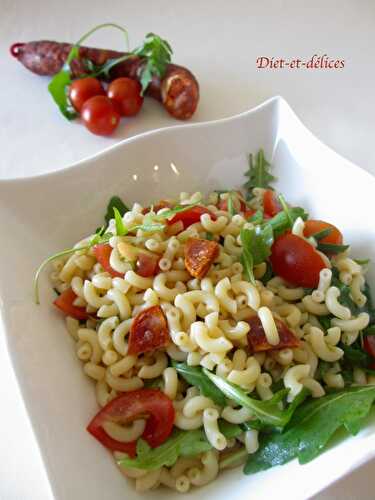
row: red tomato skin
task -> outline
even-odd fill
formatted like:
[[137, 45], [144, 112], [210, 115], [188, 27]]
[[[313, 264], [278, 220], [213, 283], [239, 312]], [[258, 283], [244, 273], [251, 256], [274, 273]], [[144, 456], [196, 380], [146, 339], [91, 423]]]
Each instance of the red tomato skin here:
[[88, 320], [89, 316], [85, 308], [81, 307], [74, 306], [73, 303], [77, 297], [75, 293], [73, 292], [72, 288], [68, 288], [57, 297], [53, 303], [58, 308], [67, 315], [79, 320]]
[[275, 193], [271, 190], [269, 189], [265, 191], [263, 199], [263, 203], [264, 213], [270, 217], [273, 217], [282, 210], [282, 208], [276, 197]]
[[72, 104], [76, 111], [80, 112], [85, 102], [92, 97], [99, 95], [105, 95], [105, 91], [100, 82], [97, 78], [90, 77], [74, 80], [69, 89], [69, 98]]
[[160, 306], [152, 306], [143, 310], [134, 317], [130, 328], [128, 348], [128, 354], [141, 354], [147, 352], [151, 352], [167, 345], [170, 339], [167, 321], [163, 312]]
[[117, 104], [120, 114], [127, 117], [135, 116], [140, 110], [142, 106], [144, 98], [141, 95], [141, 85], [136, 81], [125, 77], [121, 77], [112, 81], [109, 86], [107, 92], [108, 97]]
[[[367, 353], [375, 359], [375, 335], [368, 335], [364, 336], [364, 348]], [[375, 363], [374, 361], [373, 365]]]
[[171, 225], [179, 221], [183, 223], [185, 229], [191, 225], [195, 223], [200, 222], [200, 216], [203, 214], [209, 214], [212, 220], [216, 220], [218, 218], [212, 212], [205, 207], [201, 206], [194, 206], [187, 210], [180, 212], [176, 213], [172, 219], [167, 221], [168, 225]]
[[143, 277], [148, 277], [155, 276], [159, 269], [158, 262], [159, 264], [159, 256], [152, 256], [143, 252], [139, 252], [136, 264], [136, 273]]
[[81, 110], [81, 117], [84, 124], [88, 130], [94, 134], [104, 136], [111, 135], [118, 125], [120, 120], [120, 115], [110, 99], [105, 96], [100, 95], [92, 97], [85, 102]]
[[136, 442], [127, 443], [123, 443], [113, 439], [103, 429], [102, 424], [108, 420], [124, 423], [128, 423], [143, 415], [149, 415], [142, 438], [146, 440], [151, 447], [156, 447], [163, 443], [169, 436], [173, 429], [175, 412], [172, 401], [163, 393], [159, 390], [155, 389], [140, 389], [122, 394], [111, 401], [99, 411], [91, 421], [87, 427], [88, 432], [91, 434], [107, 448], [116, 451], [123, 451], [133, 457], [136, 455]]
[[246, 209], [244, 212], [244, 216], [247, 220], [251, 217], [256, 213], [256, 211], [251, 209]]
[[112, 247], [108, 244], [98, 244], [93, 247], [93, 251], [96, 258], [106, 272], [110, 273], [112, 277], [119, 277], [123, 278], [125, 274], [122, 274], [114, 270], [110, 265], [110, 256], [112, 251]]
[[290, 233], [283, 235], [276, 239], [271, 248], [271, 253], [270, 260], [274, 273], [278, 275], [290, 283], [307, 288], [317, 287], [319, 282], [319, 273], [326, 266], [322, 258], [311, 245], [302, 238]]
[[304, 236], [309, 237], [323, 230], [327, 229], [331, 229], [331, 233], [325, 237], [320, 240], [320, 243], [342, 245], [343, 243], [343, 236], [337, 227], [332, 224], [319, 220], [306, 220], [304, 228]]

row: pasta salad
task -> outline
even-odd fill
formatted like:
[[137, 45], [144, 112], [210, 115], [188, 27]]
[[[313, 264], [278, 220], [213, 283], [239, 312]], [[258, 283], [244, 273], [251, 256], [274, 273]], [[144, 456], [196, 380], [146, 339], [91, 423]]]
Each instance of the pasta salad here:
[[182, 493], [214, 480], [222, 470], [244, 464], [244, 474], [250, 474], [297, 458], [303, 464], [318, 456], [338, 427], [344, 426], [352, 435], [358, 431], [375, 398], [375, 314], [365, 276], [368, 260], [354, 260], [338, 228], [327, 222], [310, 218], [303, 208], [290, 206], [270, 185], [274, 179], [261, 149], [250, 162], [244, 191], [214, 191], [205, 198], [201, 193], [180, 193], [179, 198], [163, 200], [145, 207], [135, 202], [130, 210], [118, 197], [111, 198], [103, 227], [71, 248], [48, 258], [37, 271], [35, 286], [43, 266], [51, 261], [53, 269], [50, 277], [57, 295], [54, 304], [65, 316], [66, 326], [75, 344], [74, 349], [86, 375], [93, 380], [99, 410], [86, 427], [88, 432], [112, 454], [121, 472], [134, 481], [137, 491], [145, 491], [162, 485]]

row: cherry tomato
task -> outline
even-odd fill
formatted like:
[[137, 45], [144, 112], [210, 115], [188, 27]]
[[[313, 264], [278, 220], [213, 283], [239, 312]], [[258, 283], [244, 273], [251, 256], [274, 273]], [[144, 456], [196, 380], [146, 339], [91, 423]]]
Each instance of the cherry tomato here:
[[275, 194], [273, 190], [267, 189], [264, 194], [263, 201], [264, 213], [269, 216], [272, 217], [274, 216], [281, 211], [282, 211], [282, 207], [278, 200], [277, 199]]
[[256, 211], [252, 209], [246, 209], [244, 212], [244, 216], [247, 221], [250, 217], [252, 217], [256, 212]]
[[100, 95], [98, 96], [92, 97], [85, 102], [81, 110], [81, 117], [86, 128], [96, 135], [101, 135], [106, 136], [111, 134], [117, 127], [120, 119], [120, 115], [111, 100], [105, 96]]
[[136, 315], [132, 322], [130, 329], [128, 349], [128, 354], [138, 354], [153, 351], [165, 346], [170, 340], [167, 322], [164, 313], [160, 306], [153, 306], [141, 311], [138, 315]]
[[260, 319], [256, 316], [248, 318], [247, 322], [250, 326], [250, 330], [247, 335], [248, 344], [252, 352], [261, 352], [275, 349], [294, 348], [299, 346], [299, 341], [285, 323], [275, 318], [275, 322], [279, 335], [280, 341], [276, 346], [272, 345], [268, 342]]
[[141, 85], [136, 81], [129, 78], [123, 77], [114, 80], [110, 84], [107, 91], [107, 94], [110, 99], [117, 103], [119, 112], [123, 116], [135, 116], [140, 110], [144, 100], [141, 94]]
[[150, 277], [156, 275], [158, 271], [158, 264], [160, 257], [156, 255], [150, 255], [143, 252], [139, 252], [136, 263], [136, 272], [141, 276], [146, 277]]
[[84, 307], [78, 307], [73, 304], [74, 301], [77, 297], [73, 291], [71, 287], [62, 292], [59, 296], [54, 302], [54, 305], [67, 315], [79, 320], [85, 320], [89, 318], [89, 316]]
[[341, 245], [343, 242], [343, 236], [341, 232], [333, 225], [324, 221], [318, 220], [306, 220], [304, 228], [304, 236], [308, 237], [313, 235], [323, 230], [327, 229], [331, 229], [331, 233], [320, 240], [321, 243]]
[[375, 335], [367, 335], [365, 336], [364, 337], [364, 349], [365, 349], [367, 353], [375, 359]]
[[105, 95], [105, 91], [100, 82], [97, 78], [90, 77], [74, 80], [69, 89], [69, 98], [72, 104], [76, 111], [80, 112], [85, 102], [92, 97], [100, 95]]
[[209, 210], [205, 207], [201, 206], [195, 206], [184, 211], [176, 213], [172, 219], [166, 222], [171, 225], [177, 222], [182, 221], [183, 225], [184, 225], [184, 229], [188, 228], [189, 226], [195, 223], [200, 222], [200, 218], [202, 214], [209, 214], [212, 220], [217, 220], [216, 216]]
[[98, 244], [93, 247], [93, 251], [96, 258], [98, 262], [99, 262], [106, 272], [110, 273], [114, 277], [124, 277], [124, 275], [114, 270], [110, 265], [110, 259], [112, 248], [109, 244]]
[[151, 447], [156, 447], [160, 445], [168, 438], [172, 431], [175, 417], [175, 413], [172, 401], [163, 393], [159, 390], [155, 389], [141, 389], [127, 392], [115, 398], [102, 408], [92, 420], [87, 427], [88, 432], [91, 434], [108, 449], [127, 453], [133, 458], [136, 454], [136, 441], [126, 443], [118, 441], [110, 437], [106, 432], [103, 426], [106, 422], [113, 422], [123, 424], [130, 423], [138, 418], [148, 417], [145, 429], [141, 437], [146, 440]]
[[271, 248], [271, 254], [270, 259], [274, 273], [280, 276], [287, 281], [298, 286], [309, 288], [318, 286], [319, 280], [319, 274], [322, 269], [326, 267], [323, 259], [309, 243], [302, 238], [291, 233], [287, 233], [277, 238]]

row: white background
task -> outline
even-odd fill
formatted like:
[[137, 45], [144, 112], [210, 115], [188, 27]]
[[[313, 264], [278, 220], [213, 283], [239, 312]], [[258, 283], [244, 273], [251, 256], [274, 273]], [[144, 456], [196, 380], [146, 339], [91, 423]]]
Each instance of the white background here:
[[[146, 130], [176, 124], [157, 103], [148, 101], [137, 118], [122, 123], [113, 138], [102, 138], [91, 135], [78, 123], [69, 123], [60, 115], [50, 99], [46, 89], [48, 80], [31, 74], [7, 54], [11, 43], [43, 39], [55, 39], [61, 41], [75, 41], [87, 30], [99, 23], [113, 21], [129, 28], [131, 48], [136, 46], [147, 32], [154, 31], [169, 40], [175, 52], [175, 61], [190, 68], [197, 75], [201, 88], [201, 102], [193, 121], [212, 120], [241, 112], [276, 94], [284, 96], [304, 122], [317, 136], [341, 154], [375, 174], [374, 124], [375, 52], [374, 38], [375, 4], [372, 0], [353, 1], [236, 1], [205, 1], [173, 2], [169, 0], [140, 1], [116, 0], [104, 2], [84, 0], [49, 1], [45, 0], [23, 1], [0, 0], [0, 47], [1, 53], [0, 106], [0, 178], [27, 176], [56, 170], [97, 152], [123, 139]], [[5, 349], [4, 340], [0, 337], [0, 394], [1, 406], [0, 429], [0, 500], [49, 500], [48, 485]], [[320, 500], [374, 499], [375, 463], [371, 463], [318, 496]], [[345, 61], [345, 68], [340, 70], [258, 70], [255, 61], [259, 56], [309, 59], [315, 54]], [[112, 31], [97, 34], [91, 44], [110, 48], [124, 49], [122, 35]], [[72, 457], [80, 468], [79, 457]]]

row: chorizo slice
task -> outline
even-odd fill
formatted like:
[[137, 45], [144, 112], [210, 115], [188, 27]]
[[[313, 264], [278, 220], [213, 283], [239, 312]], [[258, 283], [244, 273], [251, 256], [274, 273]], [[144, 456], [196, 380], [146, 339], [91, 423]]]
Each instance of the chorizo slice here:
[[142, 311], [134, 318], [130, 329], [128, 354], [138, 354], [155, 351], [156, 350], [167, 345], [170, 340], [169, 332], [166, 318], [160, 306], [152, 306]]
[[278, 319], [275, 319], [275, 323], [280, 337], [280, 342], [276, 346], [268, 343], [261, 321], [256, 315], [247, 320], [250, 326], [250, 330], [247, 335], [249, 350], [253, 353], [286, 348], [294, 348], [299, 346], [300, 342], [293, 333], [286, 325], [285, 323]]
[[206, 275], [210, 267], [219, 254], [219, 246], [217, 242], [196, 238], [190, 238], [186, 243], [184, 252], [185, 254], [185, 264], [186, 268], [191, 275], [196, 278], [201, 279]]

